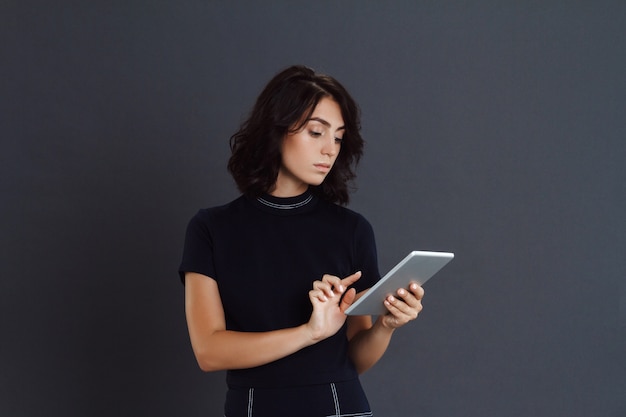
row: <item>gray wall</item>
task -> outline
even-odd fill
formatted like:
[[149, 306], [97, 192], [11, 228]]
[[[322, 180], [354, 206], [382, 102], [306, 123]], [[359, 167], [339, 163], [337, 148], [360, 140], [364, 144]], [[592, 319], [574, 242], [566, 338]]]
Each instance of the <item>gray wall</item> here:
[[626, 7], [622, 1], [557, 2], [553, 1], [466, 2], [396, 1], [248, 2], [132, 1], [131, 2], [2, 2], [0, 8], [1, 65], [0, 254], [0, 416], [221, 416], [224, 373], [203, 374], [195, 364], [186, 333], [182, 287], [176, 275], [186, 222], [199, 208], [223, 203], [238, 195], [225, 169], [229, 138], [266, 81], [283, 66], [301, 62], [341, 79], [361, 104], [367, 149], [351, 207], [369, 217], [377, 236], [382, 271], [413, 249], [448, 250], [457, 253], [454, 262], [426, 285], [425, 309], [419, 320], [398, 331], [385, 358], [362, 378], [378, 416], [626, 416], [626, 221], [626, 143]]

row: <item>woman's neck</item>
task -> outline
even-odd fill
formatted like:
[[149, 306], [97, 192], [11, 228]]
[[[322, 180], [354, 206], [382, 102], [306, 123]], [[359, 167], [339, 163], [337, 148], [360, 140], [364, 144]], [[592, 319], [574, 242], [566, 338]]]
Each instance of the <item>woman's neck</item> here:
[[285, 184], [281, 184], [278, 180], [273, 188], [267, 193], [275, 197], [284, 198], [295, 197], [304, 194], [309, 188], [308, 184], [302, 183], [298, 185], [292, 184], [287, 185]]

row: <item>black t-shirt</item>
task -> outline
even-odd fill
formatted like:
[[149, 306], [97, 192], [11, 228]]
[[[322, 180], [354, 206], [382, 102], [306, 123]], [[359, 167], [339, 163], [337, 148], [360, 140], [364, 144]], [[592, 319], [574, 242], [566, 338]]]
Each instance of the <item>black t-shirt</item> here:
[[[312, 309], [308, 294], [314, 281], [326, 274], [335, 275], [342, 278], [360, 270], [363, 276], [354, 285], [358, 292], [372, 286], [379, 278], [375, 241], [371, 226], [363, 216], [348, 209], [322, 200], [308, 193], [290, 198], [278, 198], [268, 195], [258, 199], [242, 196], [227, 205], [201, 210], [192, 218], [187, 229], [183, 258], [179, 271], [182, 280], [185, 272], [196, 272], [216, 279], [224, 309], [227, 329], [235, 331], [260, 332], [298, 326], [309, 321]], [[347, 354], [346, 325], [338, 333], [331, 337], [274, 362], [254, 368], [228, 371], [227, 379], [228, 385], [243, 387], [276, 387], [325, 383], [355, 378], [357, 374]]]

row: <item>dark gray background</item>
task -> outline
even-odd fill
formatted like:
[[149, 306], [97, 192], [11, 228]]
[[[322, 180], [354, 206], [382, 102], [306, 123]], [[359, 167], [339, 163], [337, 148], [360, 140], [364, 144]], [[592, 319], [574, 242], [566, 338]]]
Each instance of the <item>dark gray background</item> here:
[[622, 1], [480, 1], [204, 2], [179, 1], [1, 2], [1, 163], [0, 406], [1, 416], [221, 416], [224, 373], [203, 374], [196, 366], [187, 337], [183, 309], [183, 288], [176, 275], [186, 223], [198, 208], [226, 202], [238, 195], [225, 169], [229, 138], [270, 76], [289, 64], [303, 63], [342, 80], [362, 106], [366, 154], [351, 207], [367, 216], [375, 229], [383, 272], [413, 249], [454, 251], [457, 259], [426, 286], [425, 309], [419, 320], [398, 331], [385, 358], [362, 377], [377, 416], [626, 416], [626, 177], [623, 166], [626, 159], [626, 7]]

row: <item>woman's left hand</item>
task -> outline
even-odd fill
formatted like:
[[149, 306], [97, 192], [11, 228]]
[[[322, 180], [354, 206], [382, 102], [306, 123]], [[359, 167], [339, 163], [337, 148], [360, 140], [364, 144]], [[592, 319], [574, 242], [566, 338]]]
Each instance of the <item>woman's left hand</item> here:
[[422, 309], [422, 299], [424, 295], [424, 291], [422, 287], [415, 283], [411, 283], [408, 289], [401, 288], [396, 292], [397, 296], [390, 295], [385, 299], [384, 304], [389, 312], [380, 317], [381, 323], [384, 327], [392, 329], [400, 327], [417, 318]]

